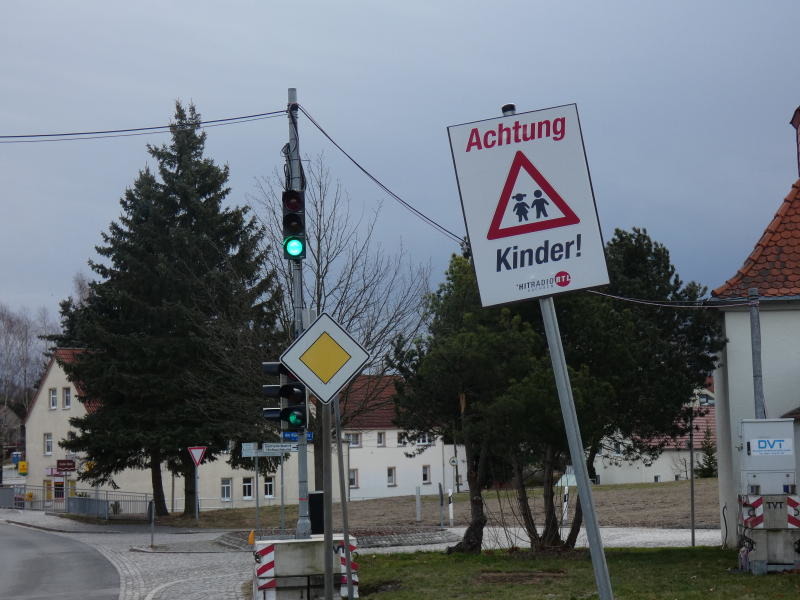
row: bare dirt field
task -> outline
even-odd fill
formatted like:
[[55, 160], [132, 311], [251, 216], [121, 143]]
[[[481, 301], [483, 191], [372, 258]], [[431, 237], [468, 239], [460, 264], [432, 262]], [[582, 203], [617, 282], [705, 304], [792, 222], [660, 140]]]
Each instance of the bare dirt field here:
[[[690, 486], [688, 481], [675, 482], [593, 486], [593, 495], [601, 526], [627, 527], [690, 528]], [[416, 500], [414, 496], [407, 496], [348, 502], [350, 527], [361, 532], [401, 532], [420, 528], [439, 527], [442, 513], [444, 526], [449, 526], [447, 504], [441, 512], [438, 495], [422, 496], [420, 521], [416, 520]], [[695, 482], [695, 522], [697, 528], [719, 528], [719, 515], [716, 479], [700, 479]], [[506, 490], [488, 490], [483, 494], [489, 525], [520, 525], [514, 492]], [[211, 511], [201, 513], [200, 527], [251, 529], [255, 521], [254, 508]], [[466, 526], [469, 519], [469, 507], [467, 493], [454, 495], [454, 526]], [[279, 506], [260, 508], [260, 528], [276, 530], [280, 525]], [[537, 525], [542, 526], [544, 519], [541, 489], [531, 489], [529, 502], [534, 512]], [[297, 518], [297, 506], [286, 506], [285, 518], [286, 527], [293, 527]], [[195, 520], [176, 515], [162, 521], [177, 525], [195, 526]], [[341, 507], [334, 503], [333, 512], [335, 529], [341, 528]], [[570, 517], [574, 507], [576, 489], [570, 488]]]
[[[595, 486], [592, 491], [601, 526], [633, 527], [690, 528], [690, 486], [688, 481], [659, 483]], [[391, 526], [438, 526], [440, 522], [439, 496], [424, 496], [422, 500], [422, 523], [415, 520], [415, 497], [408, 496], [392, 498], [352, 502], [348, 503], [351, 526], [361, 528], [375, 528]], [[695, 481], [695, 522], [697, 528], [719, 528], [719, 510], [716, 479], [700, 479]], [[515, 524], [517, 509], [513, 492], [489, 490], [483, 493], [489, 524]], [[455, 496], [454, 509], [454, 525], [467, 525], [469, 517], [468, 495], [463, 493]], [[543, 503], [540, 490], [533, 490], [529, 500], [535, 514], [537, 524], [543, 523]], [[335, 521], [339, 521], [340, 508], [337, 504], [334, 508]], [[576, 490], [571, 488], [570, 507], [574, 505]], [[445, 505], [445, 524], [449, 524]]]

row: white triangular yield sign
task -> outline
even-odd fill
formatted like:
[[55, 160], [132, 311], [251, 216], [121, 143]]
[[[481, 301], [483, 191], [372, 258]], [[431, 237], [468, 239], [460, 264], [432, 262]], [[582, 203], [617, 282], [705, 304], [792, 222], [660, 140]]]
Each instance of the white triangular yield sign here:
[[193, 460], [195, 465], [198, 466], [202, 461], [204, 457], [207, 447], [203, 446], [199, 446], [195, 447], [189, 447], [188, 450]]

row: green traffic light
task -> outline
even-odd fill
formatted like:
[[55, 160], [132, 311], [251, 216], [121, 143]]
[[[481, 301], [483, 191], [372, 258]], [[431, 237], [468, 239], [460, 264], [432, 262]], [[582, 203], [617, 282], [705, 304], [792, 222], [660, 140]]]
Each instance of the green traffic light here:
[[298, 412], [292, 412], [288, 417], [288, 422], [291, 426], [296, 427], [300, 427], [305, 425], [305, 420], [304, 416]]
[[303, 240], [293, 237], [289, 237], [284, 242], [284, 247], [286, 252], [289, 256], [294, 257], [302, 256], [304, 252], [304, 244]]

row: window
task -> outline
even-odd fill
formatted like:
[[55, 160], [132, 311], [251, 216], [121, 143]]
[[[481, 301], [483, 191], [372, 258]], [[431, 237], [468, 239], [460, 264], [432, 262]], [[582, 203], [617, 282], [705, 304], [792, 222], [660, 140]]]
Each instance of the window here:
[[422, 465], [422, 484], [431, 484], [431, 470], [430, 465]]
[[397, 445], [400, 446], [405, 446], [407, 442], [407, 433], [405, 432], [399, 432], [398, 430], [397, 437]]
[[264, 496], [267, 498], [274, 498], [274, 476], [266, 476], [264, 480]]
[[53, 449], [53, 442], [52, 433], [43, 433], [43, 451], [45, 455], [52, 455]]
[[361, 433], [345, 433], [345, 441], [348, 441], [351, 447], [361, 447]]
[[433, 439], [431, 435], [427, 433], [424, 433], [419, 435], [415, 443], [418, 445], [431, 445], [434, 443]]
[[49, 406], [51, 410], [55, 410], [57, 407], [57, 388], [49, 388]]
[[64, 387], [62, 390], [62, 409], [71, 409], [71, 389], [68, 387]]
[[54, 496], [53, 494], [54, 499], [64, 499], [64, 485], [63, 481], [54, 481], [53, 484]]
[[349, 478], [349, 488], [358, 488], [358, 469], [349, 469], [348, 480]]
[[244, 477], [242, 481], [242, 495], [243, 499], [252, 499], [253, 493], [253, 477]]
[[680, 474], [675, 474], [674, 478], [676, 482], [677, 481], [680, 481]]
[[389, 487], [393, 487], [397, 485], [396, 482], [396, 467], [387, 467], [387, 484]]
[[221, 478], [221, 501], [231, 501], [232, 478]]
[[622, 446], [620, 442], [614, 442], [614, 454], [620, 455], [622, 452]]
[[654, 475], [654, 482], [660, 482], [660, 475]]
[[377, 446], [380, 447], [385, 447], [386, 445], [386, 436], [385, 432], [381, 431], [380, 431], [378, 432], [377, 433]]

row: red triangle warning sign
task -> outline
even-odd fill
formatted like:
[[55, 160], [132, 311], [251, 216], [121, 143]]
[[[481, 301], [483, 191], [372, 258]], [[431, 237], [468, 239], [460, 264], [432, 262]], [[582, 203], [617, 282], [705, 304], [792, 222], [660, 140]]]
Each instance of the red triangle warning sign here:
[[[491, 240], [577, 224], [581, 221], [574, 212], [530, 161], [521, 151], [517, 151], [514, 158], [486, 238]], [[533, 201], [530, 207], [519, 200], [519, 205], [525, 207], [518, 210], [515, 204], [515, 211], [519, 217], [520, 224], [502, 227], [502, 223], [522, 168], [531, 177], [546, 195], [546, 199], [538, 199]], [[527, 209], [535, 207], [537, 202], [548, 204], [547, 200], [551, 201], [561, 212], [562, 216], [541, 220], [528, 221]], [[537, 207], [537, 215], [544, 211]]]

